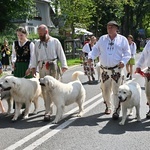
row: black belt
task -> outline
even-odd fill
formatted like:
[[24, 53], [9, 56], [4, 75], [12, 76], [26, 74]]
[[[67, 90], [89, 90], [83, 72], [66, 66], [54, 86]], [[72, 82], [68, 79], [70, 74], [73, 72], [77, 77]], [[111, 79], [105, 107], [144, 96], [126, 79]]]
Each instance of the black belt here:
[[101, 65], [100, 67], [103, 69], [110, 70], [112, 70], [118, 67], [118, 65], [117, 65], [113, 67], [105, 67]]

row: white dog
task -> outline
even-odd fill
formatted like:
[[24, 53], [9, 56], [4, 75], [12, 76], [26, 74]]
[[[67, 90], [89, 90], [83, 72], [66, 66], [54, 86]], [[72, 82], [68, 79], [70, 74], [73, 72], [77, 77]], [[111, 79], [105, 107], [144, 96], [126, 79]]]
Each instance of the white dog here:
[[85, 101], [86, 93], [84, 88], [78, 78], [78, 75], [84, 75], [84, 73], [79, 71], [77, 71], [73, 73], [72, 78], [74, 81], [67, 83], [63, 83], [57, 80], [51, 76], [48, 76], [48, 75], [43, 78], [40, 79], [40, 84], [44, 86], [45, 86], [47, 91], [50, 96], [50, 98], [55, 105], [56, 105], [57, 109], [56, 116], [53, 122], [53, 123], [57, 123], [61, 118], [63, 113], [64, 107], [75, 102], [78, 104], [79, 108], [79, 112], [78, 116], [82, 116], [83, 110], [83, 102]]
[[25, 107], [24, 115], [24, 119], [28, 118], [30, 105], [31, 105], [31, 102], [33, 102], [35, 107], [34, 112], [35, 113], [37, 113], [38, 101], [38, 97], [41, 96], [41, 87], [39, 83], [39, 80], [36, 78], [27, 79], [23, 78], [19, 78], [12, 76], [6, 76], [1, 86], [3, 90], [10, 89], [11, 96], [12, 96], [15, 102], [15, 114], [12, 120], [13, 121], [17, 120], [18, 117], [20, 113], [21, 108], [23, 103], [25, 103], [26, 109]]
[[5, 78], [6, 77], [11, 75], [5, 75], [7, 76], [2, 76], [0, 79], [0, 92], [1, 100], [6, 100], [6, 101], [8, 105], [8, 107], [7, 114], [11, 114], [13, 111], [13, 99], [10, 92], [10, 89], [3, 90], [1, 87], [3, 82]]
[[1, 100], [6, 100], [7, 104], [8, 104], [8, 108], [7, 113], [8, 115], [12, 113], [13, 111], [13, 99], [10, 93], [10, 90], [3, 91], [3, 88], [1, 91]]
[[130, 82], [132, 83], [127, 83], [120, 86], [118, 92], [118, 97], [120, 102], [122, 106], [122, 119], [120, 123], [118, 124], [123, 125], [124, 125], [127, 115], [127, 109], [130, 109], [134, 107], [134, 105], [136, 109], [136, 113], [137, 121], [140, 121], [141, 120], [140, 115], [140, 105], [141, 93], [141, 89], [139, 84], [135, 82]]

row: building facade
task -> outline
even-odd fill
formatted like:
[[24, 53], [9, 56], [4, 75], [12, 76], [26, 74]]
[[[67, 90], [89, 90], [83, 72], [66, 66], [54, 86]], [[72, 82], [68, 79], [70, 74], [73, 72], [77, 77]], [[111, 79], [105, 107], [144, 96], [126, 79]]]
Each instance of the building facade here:
[[44, 24], [48, 26], [50, 28], [55, 28], [55, 26], [51, 19], [51, 15], [55, 14], [54, 13], [54, 11], [51, 5], [51, 0], [35, 0], [36, 2], [36, 13], [35, 17], [31, 20], [25, 19], [27, 20], [17, 20], [14, 22], [20, 25], [20, 26], [24, 26], [29, 33], [37, 33], [37, 29], [40, 24]]

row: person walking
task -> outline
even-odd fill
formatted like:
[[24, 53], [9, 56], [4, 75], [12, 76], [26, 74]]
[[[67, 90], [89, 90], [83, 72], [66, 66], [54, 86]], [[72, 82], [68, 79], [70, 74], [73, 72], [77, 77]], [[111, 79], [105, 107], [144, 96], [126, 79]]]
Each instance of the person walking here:
[[13, 42], [12, 51], [12, 63], [13, 73], [15, 77], [23, 77], [30, 78], [33, 76], [30, 73], [30, 66], [31, 60], [33, 56], [34, 48], [34, 43], [29, 40], [28, 41], [27, 34], [28, 36], [27, 30], [23, 27], [19, 27], [16, 31], [18, 39], [18, 40]]
[[10, 49], [8, 43], [8, 42], [5, 38], [4, 43], [1, 48], [1, 53], [2, 57], [1, 62], [3, 66], [4, 71], [7, 71], [7, 68], [9, 64], [9, 63]]
[[123, 79], [122, 76], [122, 70], [123, 68], [131, 57], [131, 54], [129, 44], [127, 38], [119, 34], [118, 33], [119, 26], [116, 21], [111, 21], [107, 23], [107, 30], [108, 34], [104, 35], [101, 36], [97, 42], [93, 47], [91, 52], [89, 53], [88, 62], [89, 63], [91, 63], [95, 58], [99, 56], [99, 60], [101, 65], [100, 68], [100, 73], [101, 83], [102, 95], [104, 100], [105, 106], [106, 104], [105, 114], [111, 114], [112, 105], [111, 104], [111, 92], [113, 92], [114, 110], [113, 115], [113, 119], [118, 119], [119, 117], [120, 109], [119, 100], [117, 96], [118, 88], [121, 84]]
[[[142, 52], [138, 61], [137, 60], [136, 69], [136, 73], [139, 73], [145, 77], [145, 91], [147, 99], [147, 103], [149, 107], [149, 110], [146, 115], [147, 118], [150, 119], [150, 40], [145, 46]], [[147, 68], [147, 69], [145, 73], [144, 74], [141, 70], [141, 68], [145, 66], [146, 64]]]
[[[88, 54], [92, 49], [92, 48], [96, 42], [96, 37], [94, 36], [93, 35], [90, 39], [90, 41], [84, 45], [82, 50], [83, 54], [83, 67], [85, 75], [87, 75], [88, 79], [88, 82], [89, 84], [93, 82], [92, 81], [95, 81], [94, 73], [95, 75], [94, 66], [94, 61], [89, 65], [87, 62], [88, 58]], [[92, 80], [91, 79], [92, 77]]]
[[[31, 60], [33, 56], [34, 48], [34, 43], [32, 42], [27, 38], [28, 34], [27, 30], [23, 27], [18, 27], [20, 28], [17, 28], [16, 32], [18, 39], [19, 40], [14, 41], [12, 46], [12, 50], [11, 61], [13, 71], [13, 75], [16, 77], [22, 78], [23, 77], [28, 78], [32, 78], [32, 75], [30, 71]], [[15, 104], [14, 102], [13, 108], [15, 109]], [[25, 108], [25, 105], [23, 104], [22, 108]]]
[[128, 78], [131, 80], [132, 80], [133, 69], [133, 65], [135, 65], [135, 56], [137, 47], [135, 42], [133, 40], [133, 36], [132, 35], [128, 35], [128, 39], [127, 37], [128, 40], [131, 52], [131, 57], [127, 64], [126, 63], [127, 77]]
[[[68, 68], [65, 54], [64, 53], [63, 49], [59, 40], [49, 35], [48, 27], [45, 25], [43, 24], [39, 26], [38, 29], [39, 41], [38, 39], [35, 43], [35, 47], [34, 56], [31, 62], [31, 66], [32, 74], [35, 75], [36, 75], [37, 66], [38, 66], [40, 78], [44, 77], [46, 75], [50, 75], [57, 79], [59, 79], [59, 76], [61, 72], [64, 73]], [[46, 94], [45, 87], [42, 87], [42, 91], [45, 104], [45, 110], [46, 108], [44, 119], [44, 121], [50, 121], [50, 97]], [[61, 65], [61, 69], [59, 68], [58, 63], [58, 58], [60, 61]]]

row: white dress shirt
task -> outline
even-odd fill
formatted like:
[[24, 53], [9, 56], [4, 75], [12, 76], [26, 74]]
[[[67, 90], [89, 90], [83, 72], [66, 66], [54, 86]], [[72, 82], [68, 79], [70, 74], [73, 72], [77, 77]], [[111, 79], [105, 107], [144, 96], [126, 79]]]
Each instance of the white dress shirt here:
[[150, 67], [150, 40], [145, 46], [141, 54], [140, 58], [137, 63], [137, 67], [141, 68], [145, 65], [148, 67]]
[[131, 54], [129, 44], [127, 38], [119, 34], [117, 34], [115, 38], [112, 41], [110, 38], [108, 34], [101, 36], [99, 40], [97, 42], [93, 47], [91, 52], [89, 53], [88, 58], [94, 59], [99, 56], [101, 65], [103, 65], [105, 67], [113, 67], [117, 65], [121, 62], [124, 63], [125, 66], [126, 64], [131, 57]]
[[34, 54], [31, 64], [31, 68], [36, 68], [38, 66], [38, 62], [43, 61], [51, 61], [58, 58], [60, 60], [61, 64], [62, 67], [64, 68], [68, 68], [66, 59], [63, 49], [59, 40], [55, 38], [50, 36], [50, 38], [48, 42], [47, 43], [43, 42], [42, 42], [39, 40], [38, 39], [35, 43], [35, 47]]
[[[30, 58], [29, 67], [30, 69], [32, 59], [34, 54], [34, 46], [35, 46], [33, 42], [31, 42], [29, 46], [30, 50]], [[12, 52], [11, 59], [12, 63], [15, 63], [17, 58], [16, 56], [15, 43], [13, 42], [12, 48]], [[24, 46], [25, 45], [27, 41], [22, 44], [24, 45], [21, 46], [20, 42], [18, 41], [19, 46], [21, 47]]]

